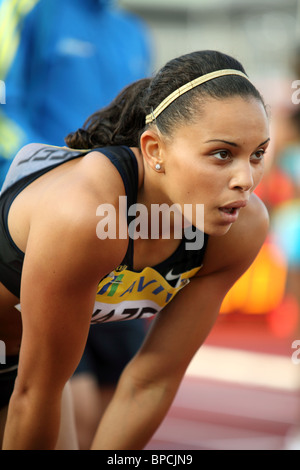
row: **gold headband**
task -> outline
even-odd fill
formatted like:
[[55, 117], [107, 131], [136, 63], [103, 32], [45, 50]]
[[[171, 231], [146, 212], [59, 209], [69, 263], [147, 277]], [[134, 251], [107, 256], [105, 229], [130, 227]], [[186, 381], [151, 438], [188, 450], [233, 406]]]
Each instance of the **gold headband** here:
[[156, 109], [146, 116], [146, 124], [148, 124], [155, 120], [173, 101], [183, 94], [192, 89], [206, 82], [215, 78], [227, 75], [238, 75], [243, 77], [249, 80], [249, 78], [242, 72], [237, 70], [231, 69], [225, 69], [213, 72], [212, 72], [199, 77], [193, 80], [182, 86], [176, 90], [168, 96], [158, 105]]

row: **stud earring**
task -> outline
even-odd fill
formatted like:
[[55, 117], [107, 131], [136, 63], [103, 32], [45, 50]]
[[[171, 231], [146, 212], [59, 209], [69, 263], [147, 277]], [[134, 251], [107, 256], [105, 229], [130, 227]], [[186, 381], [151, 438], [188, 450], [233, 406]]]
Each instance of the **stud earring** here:
[[161, 168], [161, 166], [158, 162], [155, 166], [155, 168], [158, 172]]

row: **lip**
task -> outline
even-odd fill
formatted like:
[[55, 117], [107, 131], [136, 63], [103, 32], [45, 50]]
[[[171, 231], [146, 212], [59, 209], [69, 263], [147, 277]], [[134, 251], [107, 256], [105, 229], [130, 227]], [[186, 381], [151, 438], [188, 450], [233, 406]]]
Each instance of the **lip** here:
[[[243, 200], [239, 201], [235, 201], [226, 205], [219, 207], [219, 212], [221, 216], [224, 223], [227, 224], [231, 224], [235, 222], [238, 218], [241, 207], [242, 208], [246, 206], [248, 202], [247, 200]], [[232, 209], [234, 210], [230, 213], [226, 212], [226, 209]]]
[[239, 209], [244, 207], [247, 206], [248, 202], [248, 200], [242, 200], [238, 201], [235, 201], [231, 203], [229, 203], [225, 205], [220, 207], [219, 209], [231, 209], [229, 208]]

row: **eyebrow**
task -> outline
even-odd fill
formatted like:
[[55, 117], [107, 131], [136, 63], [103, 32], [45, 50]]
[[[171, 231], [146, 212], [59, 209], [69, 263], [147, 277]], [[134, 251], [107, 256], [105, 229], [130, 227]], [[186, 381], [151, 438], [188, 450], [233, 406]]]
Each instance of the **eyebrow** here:
[[[207, 141], [204, 143], [217, 142], [221, 142], [234, 147], [239, 147], [239, 145], [237, 143], [228, 141], [221, 139], [214, 139], [212, 140]], [[258, 147], [265, 145], [266, 143], [270, 141], [270, 138], [268, 138], [268, 139], [257, 146]]]

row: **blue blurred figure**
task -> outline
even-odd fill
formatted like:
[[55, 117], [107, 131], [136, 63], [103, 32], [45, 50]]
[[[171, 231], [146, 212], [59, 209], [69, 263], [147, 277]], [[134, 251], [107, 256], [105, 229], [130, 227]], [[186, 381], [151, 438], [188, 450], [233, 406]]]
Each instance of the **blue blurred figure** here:
[[[118, 92], [128, 84], [149, 75], [152, 62], [152, 48], [150, 35], [147, 28], [139, 18], [120, 8], [115, 0], [4, 0], [0, 0], [0, 78], [4, 93], [0, 110], [0, 188], [13, 157], [21, 147], [30, 142], [37, 142], [63, 146], [66, 135], [82, 126], [87, 117], [111, 102]], [[88, 448], [103, 411], [113, 393], [115, 385], [122, 370], [140, 346], [145, 336], [146, 326], [143, 319], [129, 322], [96, 325], [91, 328], [86, 350], [72, 383], [78, 424], [80, 448]]]
[[41, 142], [56, 145], [64, 145], [64, 137], [70, 132], [82, 126], [85, 119], [98, 109], [108, 104], [126, 84], [149, 75], [151, 61], [151, 47], [148, 33], [140, 19], [120, 9], [115, 0], [14, 0], [0, 0], [0, 79], [5, 83], [6, 93], [6, 104], [1, 104], [0, 111], [0, 187], [12, 159], [20, 147], [30, 142]]

